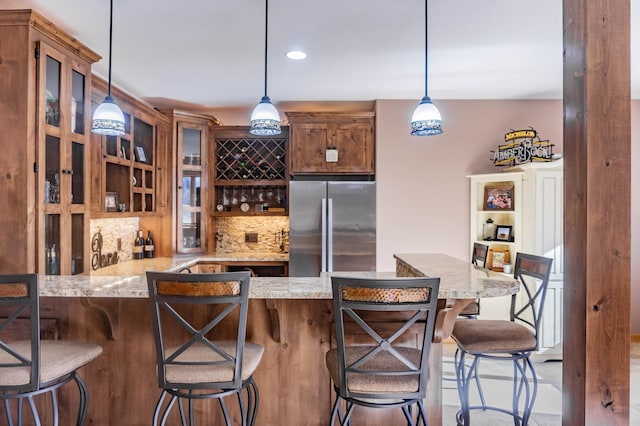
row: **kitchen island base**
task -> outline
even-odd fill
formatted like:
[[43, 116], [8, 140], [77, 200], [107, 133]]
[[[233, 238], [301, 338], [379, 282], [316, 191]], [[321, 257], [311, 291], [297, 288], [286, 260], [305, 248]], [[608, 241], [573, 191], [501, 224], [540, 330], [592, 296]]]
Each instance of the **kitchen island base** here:
[[[89, 411], [86, 424], [99, 425], [150, 425], [160, 389], [157, 384], [155, 353], [149, 303], [147, 298], [66, 298], [44, 297], [41, 301], [43, 317], [57, 317], [59, 338], [90, 341], [103, 346], [103, 355], [79, 372], [89, 388]], [[254, 376], [260, 395], [257, 425], [285, 426], [290, 425], [328, 425], [334, 394], [325, 363], [325, 354], [332, 344], [333, 324], [331, 301], [316, 299], [251, 299], [249, 307], [247, 333], [247, 340], [265, 346], [264, 356]], [[380, 410], [357, 407], [354, 416], [354, 425], [379, 425], [402, 424], [404, 420], [401, 410]], [[197, 424], [215, 425], [224, 424], [219, 405], [214, 401], [196, 401], [195, 406]], [[61, 410], [61, 424], [71, 424], [77, 397], [77, 389], [68, 386], [60, 392]], [[173, 409], [168, 424], [179, 424], [178, 409]], [[236, 413], [237, 398], [227, 398], [227, 406]], [[239, 424], [239, 416], [234, 414], [234, 424]], [[50, 402], [40, 401], [41, 406]]]

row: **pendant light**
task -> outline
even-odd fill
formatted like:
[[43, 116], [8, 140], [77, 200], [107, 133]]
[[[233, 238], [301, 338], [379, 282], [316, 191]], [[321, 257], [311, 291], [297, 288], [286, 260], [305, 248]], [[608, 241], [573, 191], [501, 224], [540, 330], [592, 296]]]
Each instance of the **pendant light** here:
[[121, 136], [125, 134], [124, 119], [124, 115], [111, 96], [111, 69], [113, 14], [113, 0], [110, 0], [110, 18], [109, 41], [108, 87], [108, 93], [103, 102], [95, 111], [93, 116], [91, 132], [104, 135], [113, 136]]
[[259, 103], [254, 109], [251, 116], [251, 124], [250, 133], [256, 135], [276, 135], [281, 133], [280, 124], [280, 117], [278, 111], [272, 103], [267, 95], [267, 55], [268, 51], [267, 47], [268, 33], [268, 0], [265, 0], [265, 38], [264, 61], [264, 95]]
[[425, 95], [418, 106], [413, 113], [411, 121], [412, 130], [411, 135], [416, 136], [425, 136], [438, 135], [443, 133], [441, 126], [441, 114], [428, 95], [428, 4], [428, 0], [425, 0]]

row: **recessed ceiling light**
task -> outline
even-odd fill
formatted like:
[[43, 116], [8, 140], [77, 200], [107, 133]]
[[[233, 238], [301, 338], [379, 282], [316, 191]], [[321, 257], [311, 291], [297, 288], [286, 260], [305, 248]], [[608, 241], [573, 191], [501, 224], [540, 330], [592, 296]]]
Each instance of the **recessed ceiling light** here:
[[301, 60], [305, 58], [306, 58], [307, 54], [306, 53], [302, 51], [297, 51], [296, 50], [292, 51], [286, 52], [285, 56], [290, 59], [295, 60]]

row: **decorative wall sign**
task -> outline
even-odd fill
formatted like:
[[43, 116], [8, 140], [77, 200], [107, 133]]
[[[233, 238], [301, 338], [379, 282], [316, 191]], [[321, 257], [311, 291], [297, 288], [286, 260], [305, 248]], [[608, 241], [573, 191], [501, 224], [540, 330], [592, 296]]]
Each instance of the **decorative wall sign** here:
[[531, 162], [550, 162], [553, 158], [553, 145], [547, 140], [540, 140], [540, 139], [535, 129], [531, 128], [522, 130], [513, 130], [505, 134], [505, 145], [499, 145], [498, 150], [492, 151], [493, 155], [492, 162], [497, 166], [511, 166]]
[[118, 255], [117, 251], [110, 253], [102, 254], [103, 239], [100, 230], [93, 235], [91, 242], [91, 248], [93, 253], [91, 263], [92, 270], [96, 270], [100, 268], [118, 263]]

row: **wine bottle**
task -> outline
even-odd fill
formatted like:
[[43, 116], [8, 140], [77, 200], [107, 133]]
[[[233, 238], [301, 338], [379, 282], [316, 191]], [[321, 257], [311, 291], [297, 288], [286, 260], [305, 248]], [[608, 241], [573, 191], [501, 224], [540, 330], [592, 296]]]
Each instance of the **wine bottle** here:
[[144, 254], [146, 258], [153, 258], [154, 256], [154, 242], [150, 230], [148, 230], [147, 238], [146, 238], [144, 246]]
[[136, 259], [143, 259], [144, 257], [144, 240], [143, 235], [141, 230], [137, 230], [137, 235], [134, 241], [133, 254], [133, 258]]

